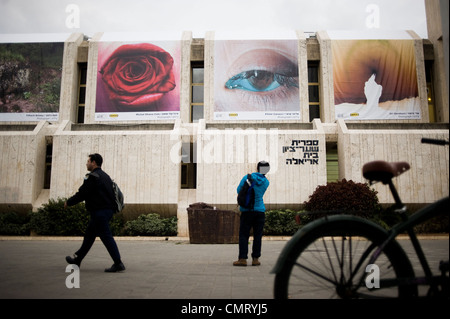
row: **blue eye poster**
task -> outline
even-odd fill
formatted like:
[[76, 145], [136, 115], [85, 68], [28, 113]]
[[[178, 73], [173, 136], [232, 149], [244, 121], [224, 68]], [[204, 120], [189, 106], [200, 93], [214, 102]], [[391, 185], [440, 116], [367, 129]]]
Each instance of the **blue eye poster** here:
[[300, 119], [299, 77], [298, 56], [298, 41], [293, 33], [291, 39], [216, 39], [214, 45], [214, 120], [283, 120]]

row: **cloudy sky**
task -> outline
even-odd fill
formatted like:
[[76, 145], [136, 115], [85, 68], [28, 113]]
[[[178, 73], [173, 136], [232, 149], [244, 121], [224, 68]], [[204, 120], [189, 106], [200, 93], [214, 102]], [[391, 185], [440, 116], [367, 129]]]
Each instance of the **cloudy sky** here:
[[320, 30], [363, 30], [373, 28], [383, 30], [413, 30], [423, 38], [427, 38], [427, 32], [424, 0], [252, 0], [0, 0], [0, 33], [64, 33], [81, 32], [90, 36], [98, 32], [132, 32], [193, 31], [194, 37], [203, 37], [206, 31], [226, 31], [239, 32], [292, 30], [293, 29], [312, 32]]

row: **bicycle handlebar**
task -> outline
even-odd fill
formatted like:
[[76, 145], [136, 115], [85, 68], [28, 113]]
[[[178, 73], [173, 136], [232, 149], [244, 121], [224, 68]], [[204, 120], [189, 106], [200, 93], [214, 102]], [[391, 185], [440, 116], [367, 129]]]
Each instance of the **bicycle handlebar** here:
[[423, 143], [439, 145], [448, 145], [449, 143], [449, 141], [437, 139], [423, 138], [421, 140], [422, 144]]

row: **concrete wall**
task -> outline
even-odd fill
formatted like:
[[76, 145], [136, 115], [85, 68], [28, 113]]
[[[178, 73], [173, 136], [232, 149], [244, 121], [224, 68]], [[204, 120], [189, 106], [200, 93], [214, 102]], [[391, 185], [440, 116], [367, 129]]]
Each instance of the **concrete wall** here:
[[5, 125], [0, 132], [0, 167], [1, 171], [0, 186], [0, 210], [13, 210], [22, 211], [30, 210], [34, 202], [38, 197], [44, 186], [45, 158], [46, 143], [45, 134], [46, 128], [49, 124], [45, 122], [41, 122], [33, 126], [27, 126], [27, 130], [18, 129], [12, 125]]
[[448, 1], [444, 0], [425, 0], [425, 5], [427, 17], [427, 21], [428, 39], [432, 42], [435, 49], [434, 54], [433, 72], [434, 76], [433, 81], [435, 91], [436, 115], [439, 122], [449, 122], [449, 102], [448, 98], [449, 94], [449, 81], [448, 77], [449, 61], [448, 63], [449, 55], [448, 47], [449, 45], [448, 14]]
[[67, 197], [73, 195], [82, 183], [86, 170], [86, 162], [90, 153], [100, 153], [105, 161], [102, 167], [118, 184], [125, 196], [125, 203], [131, 207], [141, 204], [141, 208], [127, 209], [135, 213], [147, 209], [155, 209], [163, 215], [174, 215], [177, 207], [180, 175], [179, 163], [176, 162], [177, 145], [180, 140], [169, 130], [132, 130], [99, 131], [92, 127], [82, 131], [71, 131], [69, 122], [63, 122], [53, 138], [53, 159], [50, 198]]
[[[362, 168], [365, 163], [376, 160], [383, 160], [393, 162], [405, 161], [411, 164], [411, 169], [395, 179], [395, 184], [404, 203], [430, 203], [436, 200], [449, 195], [449, 159], [448, 146], [421, 144], [421, 138], [449, 139], [448, 127], [427, 127], [416, 125], [405, 126], [396, 128], [392, 125], [374, 125], [367, 127], [349, 124], [339, 119], [338, 129], [339, 177], [358, 182], [366, 182], [362, 175]], [[393, 199], [388, 187], [377, 183], [373, 188], [378, 191], [378, 196], [381, 203], [394, 203]]]
[[66, 41], [64, 45], [63, 68], [61, 83], [60, 106], [59, 121], [69, 120], [76, 123], [77, 115], [77, 109], [73, 106], [77, 104], [78, 94], [79, 73], [78, 70], [78, 49], [83, 41], [83, 34], [79, 33], [73, 33]]
[[210, 202], [216, 204], [224, 204], [236, 209], [236, 188], [242, 177], [248, 173], [255, 172], [257, 163], [262, 160], [268, 161], [271, 165], [271, 169], [267, 176], [270, 182], [270, 186], [265, 196], [265, 202], [270, 208], [296, 206], [305, 201], [318, 185], [326, 184], [326, 173], [325, 134], [320, 125], [320, 121], [314, 121], [313, 125], [306, 125], [270, 127], [251, 125], [230, 128], [225, 125], [205, 125], [203, 121], [197, 135], [197, 176], [198, 180], [197, 189], [197, 201]]

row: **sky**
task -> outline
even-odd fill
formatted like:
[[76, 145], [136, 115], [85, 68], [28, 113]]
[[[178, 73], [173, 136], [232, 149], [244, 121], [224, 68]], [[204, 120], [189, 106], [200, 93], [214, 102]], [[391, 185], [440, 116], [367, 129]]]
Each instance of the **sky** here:
[[299, 30], [309, 32], [315, 32], [321, 30], [364, 30], [368, 29], [391, 30], [414, 30], [421, 38], [427, 38], [427, 32], [424, 0], [243, 0], [0, 0], [0, 33], [5, 34], [66, 33], [81, 32], [90, 37], [98, 32], [173, 32], [192, 31], [194, 37], [203, 38], [206, 31], [257, 32], [274, 32], [282, 30]]

